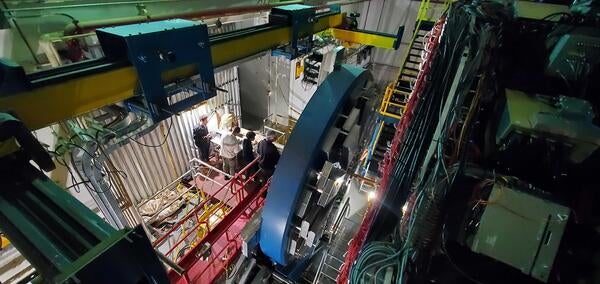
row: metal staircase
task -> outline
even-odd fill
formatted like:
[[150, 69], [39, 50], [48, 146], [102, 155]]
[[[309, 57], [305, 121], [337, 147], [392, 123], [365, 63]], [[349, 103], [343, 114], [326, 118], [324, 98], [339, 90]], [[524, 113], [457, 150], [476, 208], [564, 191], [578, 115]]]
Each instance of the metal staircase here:
[[[373, 186], [366, 183], [358, 185], [358, 182], [354, 184], [361, 187], [349, 189], [345, 197], [345, 202], [331, 228], [328, 232], [330, 238], [329, 242], [323, 252], [316, 272], [311, 284], [332, 284], [337, 283], [337, 279], [342, 267], [348, 248], [350, 242], [359, 229], [361, 221], [367, 209], [366, 205], [352, 213], [350, 209], [350, 199], [354, 200], [364, 198], [364, 205], [367, 201], [364, 192], [376, 190]], [[363, 204], [360, 201], [356, 204]]]
[[401, 71], [396, 81], [387, 86], [379, 113], [390, 118], [400, 119], [403, 113], [405, 106], [412, 91], [412, 86], [417, 77], [421, 62], [421, 54], [425, 47], [424, 43], [426, 35], [431, 29], [434, 23], [432, 22], [421, 21], [415, 33], [416, 33], [413, 40], [410, 45], [407, 55], [401, 69]]
[[386, 88], [379, 111], [382, 118], [374, 136], [374, 145], [372, 146], [368, 170], [372, 172], [377, 172], [378, 165], [387, 149], [395, 133], [395, 124], [403, 115], [409, 97], [412, 91], [412, 87], [418, 75], [421, 62], [421, 54], [425, 47], [425, 40], [426, 34], [432, 29], [434, 22], [421, 21], [416, 29], [414, 38], [411, 43], [400, 73], [396, 81], [389, 84]]

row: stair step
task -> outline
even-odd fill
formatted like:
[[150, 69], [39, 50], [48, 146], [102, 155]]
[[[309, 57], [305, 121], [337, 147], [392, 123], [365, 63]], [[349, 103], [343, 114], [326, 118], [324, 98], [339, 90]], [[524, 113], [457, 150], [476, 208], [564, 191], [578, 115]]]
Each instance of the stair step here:
[[404, 65], [406, 67], [412, 68], [415, 69], [419, 69], [420, 67], [420, 62], [406, 61]]
[[418, 62], [421, 63], [422, 61], [421, 57], [420, 56], [410, 55], [409, 54], [408, 61]]
[[412, 89], [409, 87], [398, 87], [400, 88], [396, 88], [396, 91], [410, 94], [412, 93]]
[[[391, 138], [395, 133], [395, 128], [393, 127], [388, 128], [390, 129], [383, 129], [381, 132], [379, 140], [380, 142], [384, 142], [387, 140], [391, 140]], [[383, 138], [385, 139], [382, 139]]]
[[413, 49], [410, 49], [409, 52], [410, 55], [415, 56], [421, 56], [421, 51]]
[[411, 83], [409, 81], [405, 81], [399, 80], [398, 82], [397, 80], [396, 88], [404, 87], [405, 88], [409, 88], [411, 87]]
[[377, 147], [374, 150], [374, 152], [377, 151], [381, 153], [385, 153], [388, 149], [388, 145], [393, 137], [393, 136], [388, 139], [385, 139], [385, 141], [381, 141], [380, 140], [381, 144], [378, 143]]
[[395, 90], [398, 91], [408, 93], [410, 93], [408, 94], [412, 93], [412, 90], [410, 86], [397, 86]]
[[378, 162], [381, 162], [379, 161], [383, 160], [384, 156], [377, 153], [373, 153], [372, 160], [374, 160]]

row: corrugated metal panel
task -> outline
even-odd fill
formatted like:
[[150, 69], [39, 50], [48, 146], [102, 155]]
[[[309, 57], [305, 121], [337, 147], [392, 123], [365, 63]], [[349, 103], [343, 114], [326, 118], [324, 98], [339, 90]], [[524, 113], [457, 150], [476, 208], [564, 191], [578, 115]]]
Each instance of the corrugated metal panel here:
[[198, 157], [198, 153], [193, 141], [192, 131], [199, 121], [200, 114], [213, 114], [217, 109], [222, 108], [225, 113], [231, 113], [239, 117], [241, 111], [239, 103], [239, 87], [237, 66], [233, 68], [216, 73], [215, 78], [216, 85], [227, 92], [218, 91], [216, 96], [208, 100], [207, 107], [200, 106], [163, 121], [151, 132], [137, 139], [139, 143], [131, 142], [121, 147], [110, 154], [111, 158], [117, 169], [124, 171], [128, 177], [123, 180], [126, 189], [130, 192], [135, 204], [148, 197], [182, 175], [187, 169], [189, 160], [194, 157]]
[[208, 31], [209, 35], [224, 33], [234, 31], [236, 30], [236, 24], [235, 22], [231, 22], [229, 23], [225, 23], [218, 27], [215, 25], [208, 26]]

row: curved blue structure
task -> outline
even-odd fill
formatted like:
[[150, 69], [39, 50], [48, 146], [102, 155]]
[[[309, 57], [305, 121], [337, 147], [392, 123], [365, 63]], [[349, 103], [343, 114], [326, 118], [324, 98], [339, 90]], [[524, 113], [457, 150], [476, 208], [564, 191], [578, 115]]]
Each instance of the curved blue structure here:
[[298, 121], [285, 147], [273, 177], [263, 210], [260, 231], [260, 246], [262, 251], [275, 262], [282, 266], [286, 266], [289, 262], [288, 251], [291, 224], [299, 198], [310, 170], [323, 160], [321, 146], [324, 138], [335, 121], [344, 104], [353, 94], [357, 94], [369, 78], [367, 70], [351, 65], [342, 65], [339, 69], [332, 72], [317, 90], [308, 103]]

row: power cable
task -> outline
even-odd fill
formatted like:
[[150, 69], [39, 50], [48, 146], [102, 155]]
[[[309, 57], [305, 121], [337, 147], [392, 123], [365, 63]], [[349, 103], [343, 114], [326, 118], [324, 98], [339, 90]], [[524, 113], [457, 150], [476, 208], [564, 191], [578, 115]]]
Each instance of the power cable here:
[[[76, 182], [69, 186], [64, 189], [68, 189], [67, 190], [74, 187], [77, 187], [82, 184], [86, 183], [90, 183], [92, 181], [88, 180], [83, 180], [85, 181], [77, 182]], [[76, 190], [77, 192], [81, 192], [77, 189]]]
[[137, 144], [138, 144], [145, 147], [153, 148], [157, 148], [161, 147], [166, 143], [168, 139], [167, 139], [170, 135], [172, 127], [174, 123], [174, 119], [175, 118], [171, 117], [171, 122], [168, 128], [166, 135], [164, 135], [163, 140], [162, 142], [157, 145], [149, 145], [142, 142], [140, 142], [133, 138], [132, 136], [126, 135], [126, 137]]

